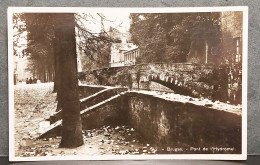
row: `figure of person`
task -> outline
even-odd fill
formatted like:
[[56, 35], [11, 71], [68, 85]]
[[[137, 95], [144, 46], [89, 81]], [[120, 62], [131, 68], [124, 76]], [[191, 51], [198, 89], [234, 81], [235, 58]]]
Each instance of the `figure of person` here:
[[29, 84], [29, 81], [27, 77], [26, 80], [26, 84]]
[[29, 82], [29, 84], [32, 84], [33, 82], [32, 77], [30, 77]]

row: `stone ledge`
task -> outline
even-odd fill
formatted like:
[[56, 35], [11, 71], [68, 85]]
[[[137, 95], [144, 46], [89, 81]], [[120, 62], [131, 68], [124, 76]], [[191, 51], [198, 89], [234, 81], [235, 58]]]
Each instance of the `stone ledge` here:
[[158, 98], [164, 100], [168, 102], [179, 102], [187, 104], [193, 104], [199, 106], [205, 107], [211, 109], [228, 112], [231, 113], [241, 116], [242, 114], [242, 106], [240, 105], [237, 106], [226, 103], [221, 102], [217, 101], [214, 102], [205, 98], [196, 98], [173, 93], [164, 92], [154, 91], [147, 91], [141, 90], [143, 91], [131, 91], [127, 92], [128, 96], [136, 96], [151, 97]]

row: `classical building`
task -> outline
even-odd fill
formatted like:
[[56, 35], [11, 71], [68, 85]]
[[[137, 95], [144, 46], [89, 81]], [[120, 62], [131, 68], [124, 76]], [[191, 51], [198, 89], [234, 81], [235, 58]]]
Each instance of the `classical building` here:
[[113, 43], [111, 46], [111, 54], [110, 63], [110, 67], [116, 67], [128, 65], [134, 65], [136, 60], [136, 58], [139, 54], [139, 51], [137, 46], [132, 43], [127, 43], [126, 38], [123, 38], [121, 43]]
[[135, 48], [125, 52], [124, 53], [124, 65], [135, 65], [136, 61], [136, 57], [140, 56], [139, 55], [139, 48]]

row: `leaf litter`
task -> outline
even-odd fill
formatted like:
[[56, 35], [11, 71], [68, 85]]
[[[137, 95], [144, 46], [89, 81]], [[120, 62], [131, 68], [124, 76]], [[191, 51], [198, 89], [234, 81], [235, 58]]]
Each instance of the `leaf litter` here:
[[41, 131], [39, 126], [41, 122], [46, 122], [50, 115], [54, 114], [57, 106], [56, 97], [56, 93], [53, 93], [53, 83], [41, 83], [43, 84], [38, 84], [16, 85], [14, 94], [15, 98], [15, 118], [14, 122], [15, 126], [15, 156], [25, 157], [40, 156], [57, 156], [88, 155], [88, 156], [95, 155], [115, 155], [138, 154], [156, 154], [164, 150], [150, 144], [146, 144], [138, 132], [133, 128], [124, 125], [116, 126], [104, 126], [100, 128], [88, 130], [83, 130], [84, 145], [79, 147], [70, 149], [66, 148], [60, 148], [59, 144], [61, 140], [61, 136], [53, 137], [54, 138], [37, 139]]

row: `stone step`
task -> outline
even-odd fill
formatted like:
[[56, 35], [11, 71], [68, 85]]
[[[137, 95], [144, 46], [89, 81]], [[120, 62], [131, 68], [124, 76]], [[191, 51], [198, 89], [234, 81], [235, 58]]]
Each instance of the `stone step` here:
[[[127, 91], [127, 88], [117, 87], [108, 87], [110, 88], [106, 88], [94, 94], [82, 99], [80, 99], [80, 109], [83, 110], [96, 104], [105, 100], [122, 92]], [[51, 115], [49, 121], [50, 119], [50, 124], [52, 124], [61, 119], [62, 118], [62, 114], [61, 110]]]
[[[102, 110], [102, 106], [103, 107], [112, 102], [116, 100], [116, 99], [120, 99], [120, 97], [124, 95], [127, 92], [122, 92], [120, 93], [102, 101], [92, 106], [85, 109], [81, 110], [80, 114], [83, 122], [85, 117], [86, 119], [89, 115], [90, 114], [95, 116], [96, 118], [96, 115], [101, 115], [103, 114], [97, 111]], [[38, 137], [40, 139], [44, 138], [48, 138], [52, 137], [59, 136], [61, 135], [62, 125], [62, 119], [59, 120], [49, 126], [50, 127], [44, 130], [47, 130]], [[104, 116], [100, 117], [103, 118], [103, 117]], [[94, 113], [97, 112], [96, 114]], [[97, 118], [99, 118], [98, 116]]]
[[103, 101], [116, 95], [120, 93], [128, 90], [127, 88], [123, 88], [119, 87], [121, 88], [114, 87], [116, 88], [109, 89], [105, 89], [90, 96], [82, 99], [80, 101], [80, 106], [81, 110], [82, 110], [97, 104]]
[[45, 128], [45, 132], [41, 134], [38, 138], [39, 139], [54, 137], [58, 135], [61, 135], [62, 127], [62, 120], [60, 120], [50, 125], [49, 128]]

